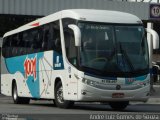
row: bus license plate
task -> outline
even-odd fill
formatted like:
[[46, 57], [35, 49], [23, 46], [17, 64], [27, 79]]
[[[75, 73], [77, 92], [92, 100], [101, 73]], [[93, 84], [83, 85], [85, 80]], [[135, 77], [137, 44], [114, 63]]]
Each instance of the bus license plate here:
[[113, 93], [112, 96], [112, 98], [124, 98], [124, 93]]

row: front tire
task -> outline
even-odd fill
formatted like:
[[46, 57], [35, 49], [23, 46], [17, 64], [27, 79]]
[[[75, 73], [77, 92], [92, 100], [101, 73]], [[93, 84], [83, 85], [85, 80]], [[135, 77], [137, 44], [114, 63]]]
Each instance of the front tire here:
[[64, 100], [63, 95], [63, 87], [61, 82], [58, 82], [55, 87], [55, 103], [57, 107], [64, 108], [69, 108], [73, 106], [74, 102], [72, 101]]
[[121, 101], [119, 102], [109, 102], [109, 106], [110, 105], [112, 109], [117, 110], [123, 110], [129, 105], [129, 101]]
[[30, 100], [29, 98], [19, 97], [18, 95], [17, 86], [15, 82], [13, 85], [12, 94], [13, 102], [16, 104], [29, 104]]

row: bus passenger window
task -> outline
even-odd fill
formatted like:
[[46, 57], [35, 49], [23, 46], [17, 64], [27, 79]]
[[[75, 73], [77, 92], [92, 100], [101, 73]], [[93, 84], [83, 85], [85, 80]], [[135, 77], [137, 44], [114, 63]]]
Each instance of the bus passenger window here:
[[53, 50], [55, 48], [54, 41], [54, 37], [53, 39], [54, 35], [54, 32], [53, 25], [52, 22], [49, 26], [49, 30], [48, 43], [48, 50]]
[[12, 41], [11, 36], [4, 38], [3, 41], [2, 54], [3, 56], [7, 58], [10, 57], [11, 57], [11, 49], [12, 51], [11, 42]]
[[47, 25], [44, 29], [43, 34], [42, 48], [44, 50], [48, 50], [48, 47], [47, 49], [48, 45], [49, 33], [49, 29]]
[[37, 41], [38, 35], [38, 30], [36, 29], [32, 31], [31, 34], [31, 49], [35, 51], [32, 52], [39, 52], [37, 51], [38, 47], [37, 45], [39, 45], [37, 43], [38, 39]]
[[31, 32], [27, 31], [23, 33], [22, 41], [24, 42], [24, 47], [23, 54], [27, 54], [30, 53], [30, 33]]
[[53, 50], [54, 50], [60, 53], [61, 54], [62, 53], [61, 46], [60, 32], [59, 21], [54, 22], [52, 23], [52, 27], [53, 33], [52, 31], [53, 37], [53, 43], [54, 47]]
[[72, 30], [66, 29], [64, 33], [65, 42], [66, 54], [69, 61], [69, 62], [75, 66], [77, 66], [77, 57], [75, 44], [74, 35]]
[[18, 34], [16, 34], [12, 36], [12, 49], [13, 47], [12, 52], [12, 56], [17, 56], [19, 51], [18, 49], [18, 45], [19, 39]]

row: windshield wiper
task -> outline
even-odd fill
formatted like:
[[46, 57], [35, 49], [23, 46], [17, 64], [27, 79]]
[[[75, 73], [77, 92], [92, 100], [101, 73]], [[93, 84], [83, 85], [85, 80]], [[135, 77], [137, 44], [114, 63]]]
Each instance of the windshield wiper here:
[[103, 72], [104, 71], [93, 68], [85, 66], [81, 66], [83, 70], [84, 69], [86, 72], [93, 73], [101, 75]]
[[119, 44], [120, 50], [122, 54], [126, 60], [131, 70], [134, 71], [134, 67], [129, 58], [127, 53], [126, 52], [122, 47], [121, 42], [119, 42]]

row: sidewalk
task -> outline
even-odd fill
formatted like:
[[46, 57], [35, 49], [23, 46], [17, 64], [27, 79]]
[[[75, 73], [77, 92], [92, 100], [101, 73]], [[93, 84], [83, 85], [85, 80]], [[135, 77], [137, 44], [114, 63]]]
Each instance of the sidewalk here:
[[160, 85], [155, 85], [153, 86], [155, 91], [153, 92], [152, 93], [149, 99], [146, 103], [153, 104], [160, 104]]

